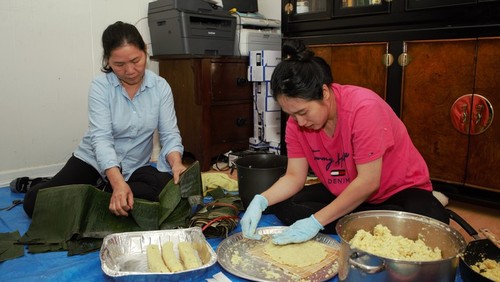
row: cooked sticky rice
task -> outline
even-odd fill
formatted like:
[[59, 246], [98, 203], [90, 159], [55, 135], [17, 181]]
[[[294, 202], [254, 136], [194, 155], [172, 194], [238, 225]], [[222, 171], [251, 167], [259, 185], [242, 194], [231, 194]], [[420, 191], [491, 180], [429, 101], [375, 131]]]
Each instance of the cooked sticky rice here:
[[401, 260], [422, 261], [429, 261], [442, 259], [442, 255], [441, 251], [437, 246], [433, 249], [427, 245], [422, 239], [420, 233], [417, 240], [413, 240], [399, 235], [398, 236], [392, 235], [391, 231], [385, 225], [378, 224], [373, 229], [372, 233], [362, 229], [358, 230], [354, 236], [350, 241], [351, 248], [358, 249], [377, 256], [388, 258]]
[[494, 281], [500, 281], [500, 262], [492, 259], [485, 259], [471, 266], [472, 269], [485, 277], [490, 279]]

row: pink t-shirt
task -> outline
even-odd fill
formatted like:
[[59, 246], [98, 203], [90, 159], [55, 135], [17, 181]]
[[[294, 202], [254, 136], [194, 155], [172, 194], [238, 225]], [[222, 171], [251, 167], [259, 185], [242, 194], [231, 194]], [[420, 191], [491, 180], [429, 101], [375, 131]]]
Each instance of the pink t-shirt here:
[[387, 103], [371, 90], [356, 86], [334, 84], [330, 85], [334, 93], [337, 105], [337, 123], [334, 135], [330, 137], [325, 134], [323, 130], [317, 131], [299, 127], [296, 121], [290, 117], [287, 122], [286, 133], [287, 153], [289, 158], [306, 158], [312, 170], [320, 180], [333, 194], [338, 196], [350, 183], [357, 175], [356, 164], [362, 164], [370, 162], [382, 157], [383, 161], [380, 188], [368, 199], [368, 203], [381, 203], [397, 192], [410, 187], [415, 187], [431, 191], [432, 187], [427, 166], [423, 158], [413, 144], [404, 125]]

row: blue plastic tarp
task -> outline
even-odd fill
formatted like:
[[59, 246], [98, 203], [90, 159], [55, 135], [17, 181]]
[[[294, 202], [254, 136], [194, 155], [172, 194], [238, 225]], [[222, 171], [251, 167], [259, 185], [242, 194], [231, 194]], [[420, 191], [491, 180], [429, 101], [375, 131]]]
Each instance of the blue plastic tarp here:
[[[27, 252], [26, 247], [24, 256], [0, 263], [0, 281], [35, 281], [39, 282], [46, 281], [114, 281], [115, 279], [106, 275], [102, 270], [98, 251], [82, 255], [68, 256], [66, 252], [53, 252], [32, 254]], [[31, 220], [24, 212], [21, 204], [8, 211], [4, 210], [0, 210], [0, 233], [12, 232], [17, 230], [22, 236], [28, 229]], [[16, 199], [22, 199], [25, 194], [12, 193], [8, 187], [0, 188], [0, 207], [8, 206]], [[206, 278], [211, 278], [215, 273], [222, 272], [233, 281], [246, 281], [226, 271], [217, 263], [208, 269], [205, 273]], [[263, 215], [258, 227], [275, 226], [280, 226], [283, 224], [273, 215]], [[217, 238], [207, 239], [214, 251], [223, 239]], [[455, 282], [463, 282], [458, 271]], [[239, 224], [232, 234], [241, 232], [241, 228]], [[338, 282], [337, 276], [328, 282]], [[338, 240], [338, 235], [331, 236]], [[201, 281], [198, 276], [194, 281]], [[137, 278], [132, 281], [138, 281]]]

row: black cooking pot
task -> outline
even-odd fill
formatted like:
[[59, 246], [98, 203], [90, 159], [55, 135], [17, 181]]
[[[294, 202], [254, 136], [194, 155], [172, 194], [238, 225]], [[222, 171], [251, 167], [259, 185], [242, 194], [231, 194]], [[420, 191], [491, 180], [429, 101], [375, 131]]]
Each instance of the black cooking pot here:
[[239, 195], [242, 201], [244, 208], [246, 209], [255, 195], [264, 192], [282, 176], [285, 174], [287, 165], [287, 157], [282, 155], [268, 154], [254, 154], [239, 158], [235, 162], [237, 168], [238, 176], [237, 174]]
[[500, 249], [493, 244], [489, 239], [482, 239], [478, 236], [478, 232], [460, 216], [452, 210], [447, 209], [451, 219], [458, 223], [467, 233], [475, 239], [467, 244], [464, 254], [461, 257], [459, 265], [459, 270], [463, 280], [467, 282], [490, 282], [493, 281], [480, 274], [472, 269], [473, 265], [486, 259], [492, 259], [498, 261], [500, 260]]

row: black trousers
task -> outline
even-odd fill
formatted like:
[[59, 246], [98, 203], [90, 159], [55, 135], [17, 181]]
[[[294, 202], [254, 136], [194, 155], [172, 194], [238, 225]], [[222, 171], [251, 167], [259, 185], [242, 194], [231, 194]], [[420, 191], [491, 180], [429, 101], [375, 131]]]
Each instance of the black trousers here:
[[[112, 192], [112, 188], [101, 176], [98, 171], [84, 161], [72, 156], [61, 170], [53, 177], [49, 181], [38, 184], [30, 188], [27, 192], [24, 198], [24, 209], [28, 216], [32, 216], [38, 191], [43, 189], [65, 185], [78, 184], [87, 184], [95, 186], [108, 192]], [[172, 174], [165, 172], [161, 172], [151, 166], [145, 166], [134, 171], [127, 182], [132, 190], [134, 197], [154, 201], [158, 201], [158, 196], [167, 183], [172, 179]]]
[[[449, 224], [449, 216], [444, 207], [433, 195], [432, 192], [416, 188], [409, 188], [395, 194], [384, 202], [379, 204], [370, 204], [366, 203], [362, 204], [351, 212], [356, 212], [372, 210], [390, 210], [410, 212], [430, 217]], [[291, 198], [270, 207], [269, 211], [273, 213], [286, 225], [291, 225], [296, 221], [310, 216], [332, 202], [336, 198], [323, 184], [314, 184], [316, 185], [307, 186]], [[338, 220], [337, 220], [325, 226], [323, 233], [336, 234], [335, 226]]]

